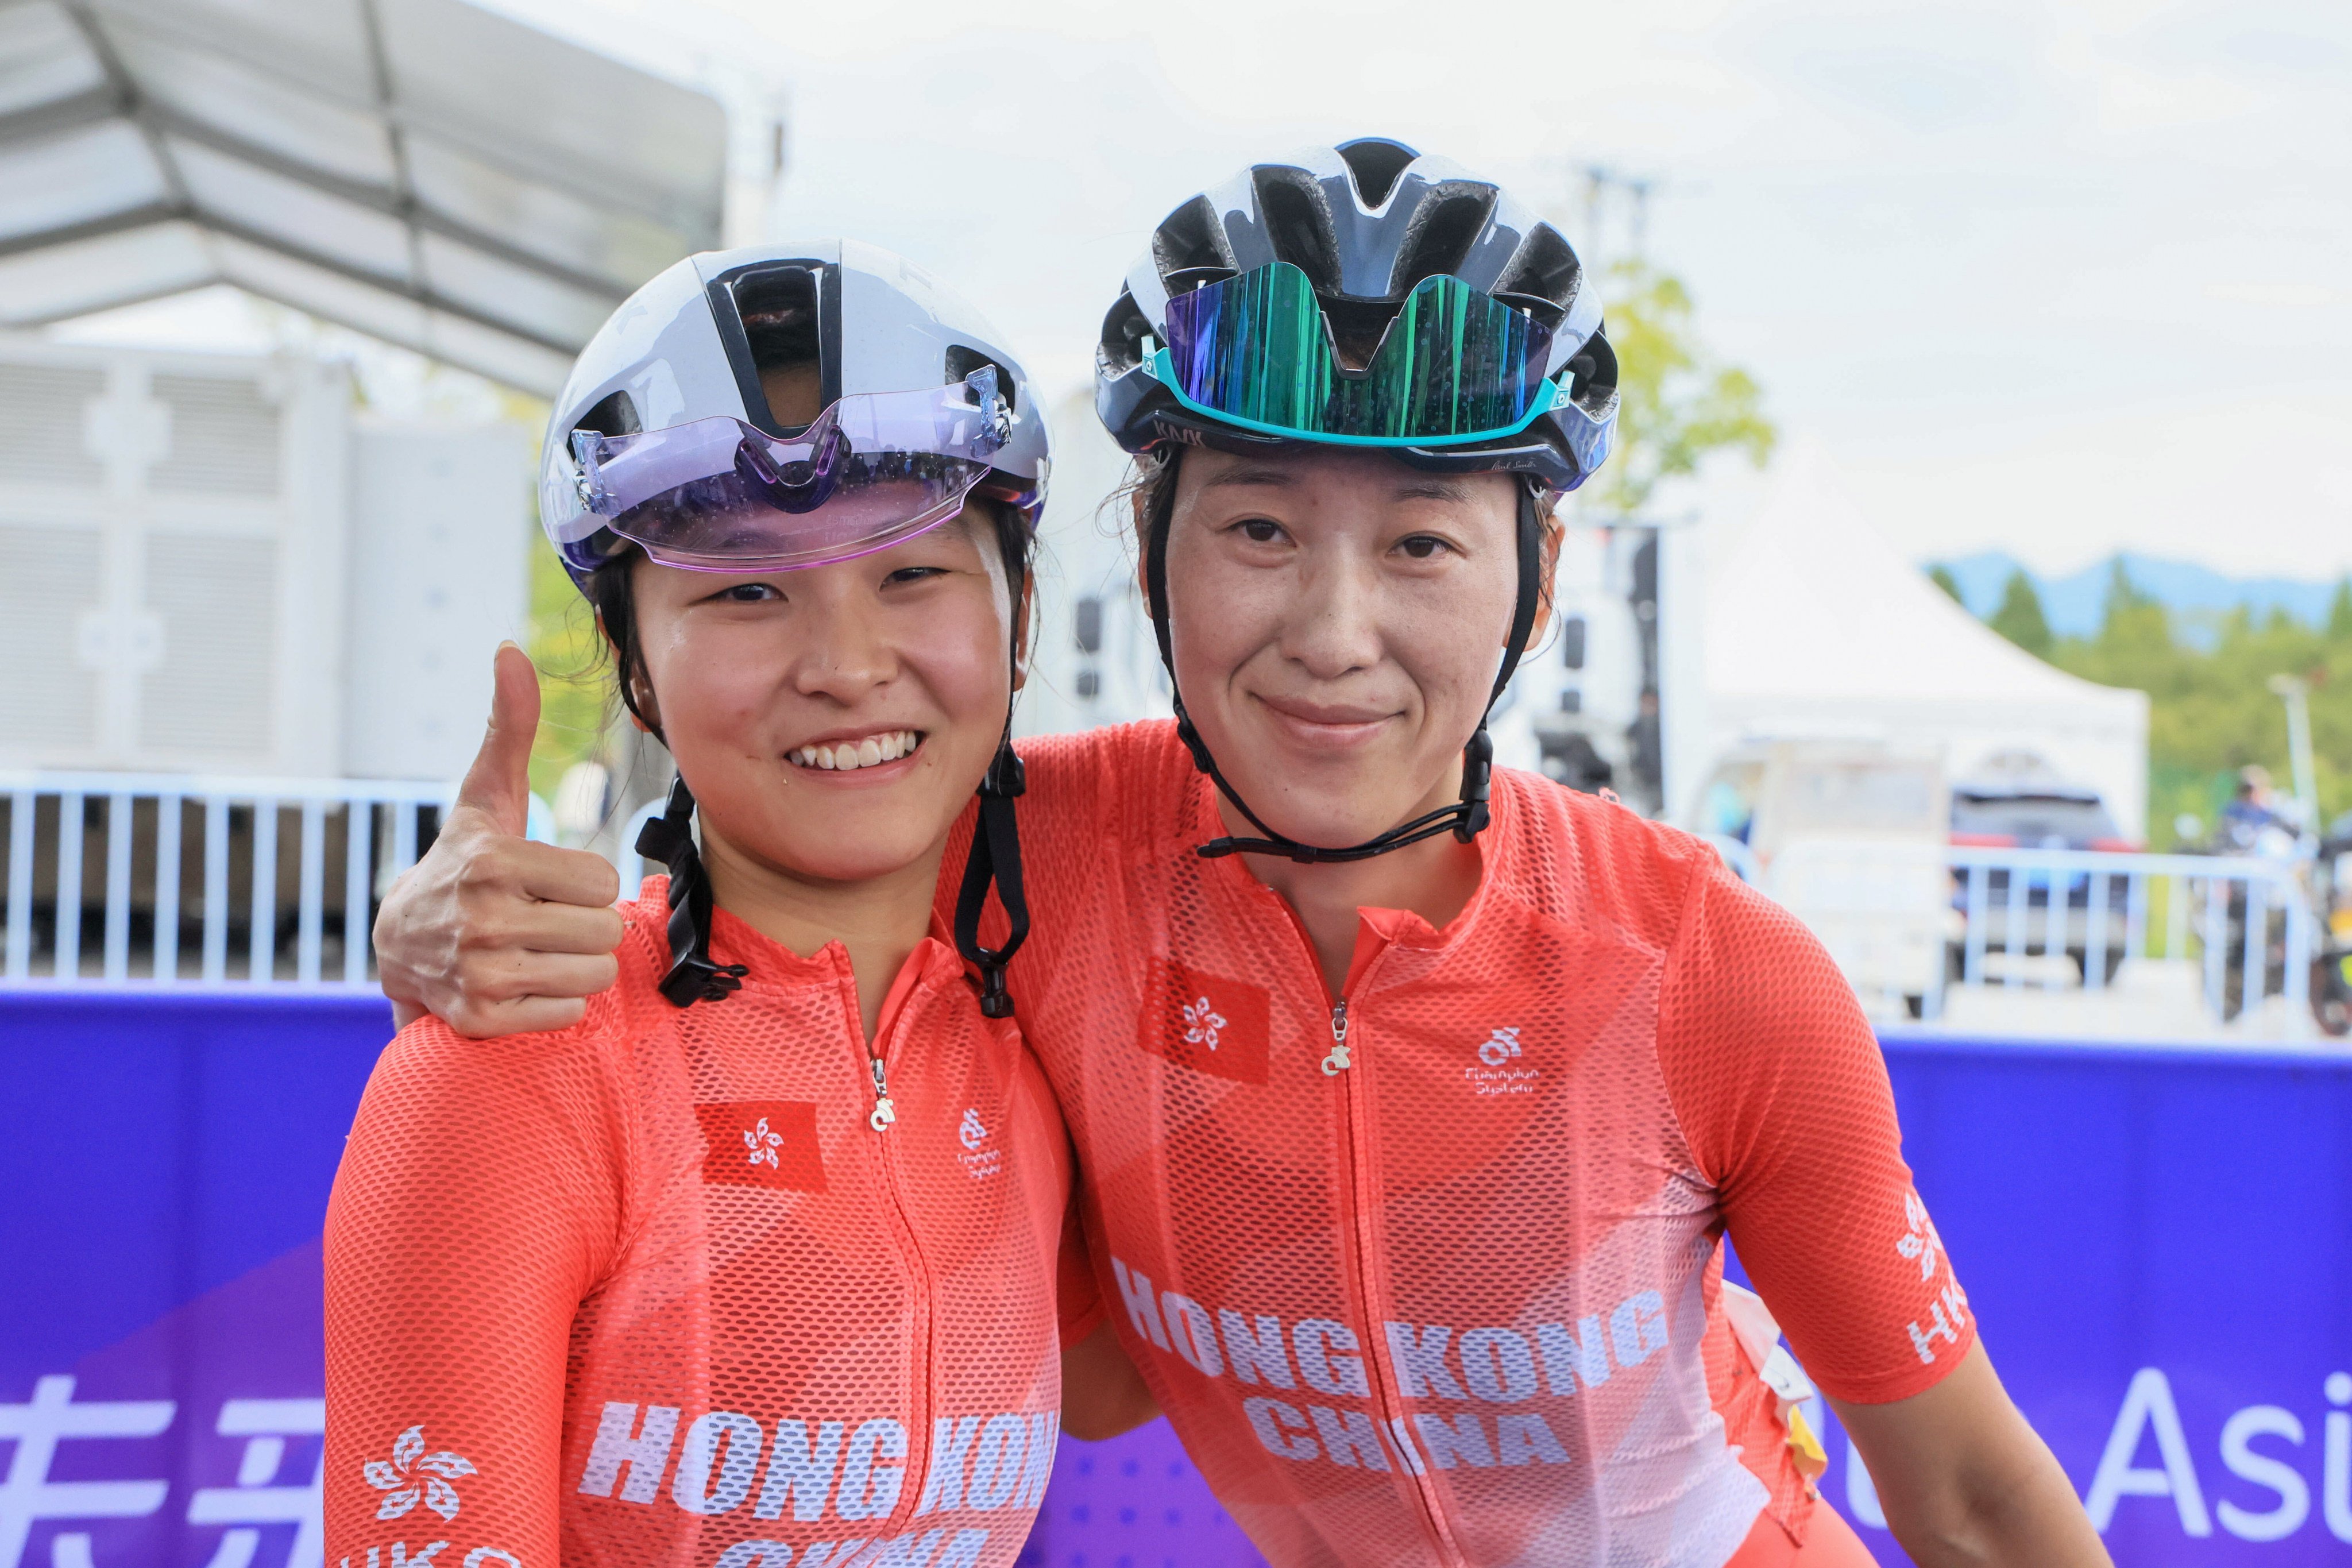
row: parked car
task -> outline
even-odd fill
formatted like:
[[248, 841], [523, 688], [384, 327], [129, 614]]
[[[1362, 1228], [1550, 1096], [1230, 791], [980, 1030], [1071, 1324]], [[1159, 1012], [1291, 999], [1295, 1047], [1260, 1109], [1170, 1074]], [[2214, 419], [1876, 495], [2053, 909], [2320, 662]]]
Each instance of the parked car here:
[[1937, 967], [1949, 916], [1946, 895], [1946, 784], [1940, 760], [1865, 742], [1804, 740], [1745, 744], [1721, 758], [1696, 798], [1694, 830], [1736, 846], [1727, 857], [1818, 934], [1866, 1005], [1879, 998], [1917, 1018], [1938, 984]]
[[[1961, 934], [1947, 952], [1948, 977], [1961, 979], [1968, 948], [1980, 941], [1982, 953], [2044, 956], [2062, 952], [2074, 962], [2079, 980], [2086, 982], [2093, 951], [2102, 953], [2102, 983], [2112, 982], [2126, 955], [2127, 879], [2084, 872], [2026, 871], [2023, 910], [2011, 948], [2011, 871], [1998, 868], [1954, 871], [1950, 902], [1960, 917]], [[1951, 795], [1950, 841], [1955, 847], [2136, 852], [2143, 847], [2124, 837], [2097, 790], [2042, 776], [1969, 780], [1955, 784]], [[1971, 877], [1981, 883], [1981, 893], [1972, 897]]]

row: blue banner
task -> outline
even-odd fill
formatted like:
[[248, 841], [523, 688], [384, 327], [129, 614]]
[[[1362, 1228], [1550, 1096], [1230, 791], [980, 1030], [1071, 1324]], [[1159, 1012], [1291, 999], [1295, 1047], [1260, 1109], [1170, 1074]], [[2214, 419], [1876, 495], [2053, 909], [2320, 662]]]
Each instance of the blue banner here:
[[[380, 1000], [0, 992], [0, 1568], [320, 1568], [320, 1219], [344, 1133], [390, 1019]], [[2314, 1054], [1890, 1039], [1886, 1046], [1911, 1157], [2000, 1372], [2127, 1564], [2352, 1563], [2352, 1057]], [[1246, 1568], [1259, 1560], [1207, 1493], [1161, 1423], [1110, 1445], [1067, 1444], [1024, 1562], [1061, 1568]], [[1832, 1421], [1825, 1491], [1887, 1563], [1902, 1563], [1863, 1473]]]

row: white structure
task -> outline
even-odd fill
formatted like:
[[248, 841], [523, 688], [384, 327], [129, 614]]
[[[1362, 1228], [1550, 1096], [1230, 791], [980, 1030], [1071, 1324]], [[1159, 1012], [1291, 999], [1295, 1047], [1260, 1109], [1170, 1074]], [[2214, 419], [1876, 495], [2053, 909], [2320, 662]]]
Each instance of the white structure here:
[[498, 638], [523, 634], [527, 612], [528, 460], [524, 434], [511, 425], [449, 430], [355, 423], [341, 368], [299, 359], [163, 354], [18, 342], [0, 344], [0, 768], [147, 771], [287, 777], [456, 778], [476, 746]]
[[[1950, 777], [1964, 780], [1999, 752], [2035, 752], [2065, 778], [2098, 787], [2126, 836], [2146, 837], [2148, 700], [2145, 692], [2100, 686], [2052, 668], [1987, 628], [1903, 558], [1838, 489], [1822, 458], [1799, 453], [1786, 461], [1752, 521], [1711, 541], [1706, 558], [1703, 702], [1674, 716], [1705, 740], [1697, 747], [1712, 759], [1745, 741], [1772, 738], [1881, 740], [1901, 749], [1940, 751]], [[1685, 791], [1706, 777], [1704, 765], [1682, 775]], [[1680, 820], [1696, 803], [1677, 796], [1671, 807]]]
[[439, 426], [362, 420], [353, 427], [348, 571], [341, 773], [348, 777], [457, 779], [478, 748], [491, 695], [491, 658], [499, 639], [528, 640], [529, 558], [534, 536], [529, 434], [514, 424]]
[[[545, 396], [560, 386], [572, 357], [624, 297], [677, 257], [719, 244], [729, 186], [729, 124], [720, 103], [463, 0], [20, 0], [5, 6], [0, 47], [0, 323], [23, 329], [221, 281]], [[782, 132], [744, 126], [740, 197], [773, 183]]]
[[1036, 559], [1036, 626], [1030, 675], [1016, 709], [1015, 730], [1020, 736], [1072, 731], [1171, 713], [1168, 689], [1138, 583], [1131, 527], [1124, 501], [1111, 499], [1128, 472], [1129, 459], [1103, 430], [1093, 411], [1090, 390], [1071, 395], [1053, 410], [1054, 460]]

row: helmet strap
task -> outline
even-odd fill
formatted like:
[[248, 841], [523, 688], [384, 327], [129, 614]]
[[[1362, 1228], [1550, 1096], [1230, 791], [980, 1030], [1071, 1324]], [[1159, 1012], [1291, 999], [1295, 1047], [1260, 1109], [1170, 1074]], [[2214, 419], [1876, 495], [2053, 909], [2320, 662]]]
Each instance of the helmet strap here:
[[646, 821], [635, 845], [638, 855], [663, 862], [668, 868], [667, 903], [671, 911], [666, 929], [673, 963], [658, 985], [663, 996], [681, 1009], [698, 1001], [720, 1001], [739, 988], [749, 969], [741, 964], [716, 964], [709, 952], [714, 901], [691, 828], [695, 802], [682, 774], [674, 781], [665, 815]]
[[[958, 952], [979, 970], [982, 1010], [985, 1016], [1003, 1019], [1014, 1010], [1006, 982], [1006, 968], [1029, 934], [1030, 918], [1024, 890], [1014, 800], [1025, 791], [1025, 768], [1012, 745], [1011, 698], [997, 752], [979, 786], [977, 819], [953, 917]], [[1017, 670], [1020, 658], [1020, 606], [1026, 576], [1021, 554], [1007, 531], [1003, 549], [1011, 587], [1013, 668]], [[1010, 931], [1003, 947], [991, 949], [980, 941], [980, 926], [991, 884], [995, 887], [1009, 921]]]
[[1448, 832], [1466, 845], [1489, 825], [1493, 748], [1486, 717], [1515, 673], [1534, 626], [1540, 601], [1542, 529], [1536, 483], [1524, 482], [1517, 497], [1517, 584], [1513, 619], [1501, 664], [1478, 726], [1465, 747], [1461, 795], [1456, 803], [1416, 817], [1361, 843], [1341, 848], [1304, 845], [1268, 827], [1226, 780], [1186, 710], [1173, 664], [1166, 563], [1181, 447], [1170, 447], [1165, 475], [1153, 499], [1155, 516], [1146, 519], [1145, 585], [1160, 655], [1168, 676], [1179, 735], [1196, 766], [1262, 837], [1220, 837], [1195, 849], [1205, 859], [1242, 853], [1276, 856], [1305, 864], [1349, 862], [1370, 858]]

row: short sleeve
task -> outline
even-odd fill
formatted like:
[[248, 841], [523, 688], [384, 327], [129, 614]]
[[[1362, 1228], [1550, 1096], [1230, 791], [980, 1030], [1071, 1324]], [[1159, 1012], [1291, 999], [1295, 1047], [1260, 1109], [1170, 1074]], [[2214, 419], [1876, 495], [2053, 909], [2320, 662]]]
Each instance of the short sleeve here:
[[1808, 1372], [1829, 1394], [1853, 1403], [1888, 1403], [1925, 1391], [1958, 1365], [1975, 1339], [1974, 1319], [1904, 1160], [1890, 1084], [1874, 1035], [1849, 985], [1822, 945], [1796, 918], [1715, 864], [1696, 874], [1667, 963], [1660, 1008], [1659, 1058], [1675, 1110], [1701, 1173], [1715, 1186], [1725, 1225], [1744, 1266]]
[[533, 1564], [557, 1561], [560, 1452], [569, 1334], [578, 1306], [609, 1266], [622, 1222], [613, 1095], [586, 1030], [468, 1042], [429, 1017], [411, 1026], [386, 1049], [370, 1079], [332, 1188], [324, 1236], [327, 1383], [326, 1561], [368, 1561], [397, 1542], [449, 1541], [448, 1561], [490, 1547]]

